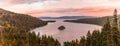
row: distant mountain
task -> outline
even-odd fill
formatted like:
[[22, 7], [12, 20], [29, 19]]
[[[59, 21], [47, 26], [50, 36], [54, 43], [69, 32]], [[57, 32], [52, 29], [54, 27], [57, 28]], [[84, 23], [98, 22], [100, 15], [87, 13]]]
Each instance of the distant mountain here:
[[6, 27], [14, 28], [15, 30], [19, 30], [24, 31], [22, 30], [26, 31], [30, 31], [28, 30], [38, 27], [43, 26], [47, 24], [47, 22], [45, 22], [35, 17], [33, 17], [29, 15], [24, 14], [20, 14], [12, 12], [2, 9], [0, 9], [0, 26], [4, 27], [8, 28]]
[[[91, 18], [80, 19], [74, 20], [65, 20], [65, 22], [71, 22], [78, 23], [82, 23], [93, 24], [103, 26], [106, 22], [107, 18], [109, 17], [112, 22], [113, 16], [106, 16], [104, 17]], [[118, 16], [119, 20], [120, 22], [120, 16]]]
[[88, 18], [84, 19], [72, 20], [65, 20], [65, 22], [69, 22], [80, 23], [84, 23], [91, 24], [100, 25], [101, 26], [105, 24], [106, 20], [107, 17], [99, 17], [97, 18]]
[[78, 19], [91, 18], [96, 18], [92, 16], [63, 16], [61, 17], [39, 17], [42, 19]]
[[[93, 24], [103, 26], [106, 22], [107, 18], [109, 17], [111, 21], [113, 20], [113, 16], [107, 16], [103, 17], [91, 18], [80, 19], [74, 20], [65, 20], [65, 22], [69, 22], [78, 23], [82, 23]], [[120, 16], [118, 16], [119, 22], [120, 20]]]

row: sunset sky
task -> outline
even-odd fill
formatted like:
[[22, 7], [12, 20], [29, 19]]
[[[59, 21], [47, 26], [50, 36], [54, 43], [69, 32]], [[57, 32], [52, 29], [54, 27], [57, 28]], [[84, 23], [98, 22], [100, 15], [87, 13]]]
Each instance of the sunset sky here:
[[105, 16], [112, 15], [113, 13], [113, 11], [115, 8], [119, 10], [118, 11], [120, 10], [120, 0], [0, 0], [0, 8], [1, 8], [11, 11], [19, 13], [28, 14], [36, 17], [45, 16], [50, 16], [54, 17], [63, 16], [84, 16], [82, 15], [87, 16]]

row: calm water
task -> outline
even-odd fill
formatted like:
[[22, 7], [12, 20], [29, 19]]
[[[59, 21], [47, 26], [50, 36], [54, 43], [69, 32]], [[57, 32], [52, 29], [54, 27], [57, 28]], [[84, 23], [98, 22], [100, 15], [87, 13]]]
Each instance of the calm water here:
[[[31, 30], [34, 31], [37, 35], [38, 31], [41, 35], [47, 34], [45, 35], [51, 35], [56, 39], [57, 39], [62, 43], [65, 41], [69, 41], [77, 39], [80, 39], [80, 36], [85, 36], [87, 33], [89, 29], [90, 31], [91, 32], [96, 29], [97, 31], [97, 29], [101, 29], [101, 26], [94, 25], [88, 24], [77, 23], [63, 22], [63, 20], [57, 20], [57, 22], [53, 23], [47, 23], [49, 24], [43, 27], [41, 27]], [[66, 27], [66, 29], [62, 31], [58, 30], [58, 27], [62, 25]]]

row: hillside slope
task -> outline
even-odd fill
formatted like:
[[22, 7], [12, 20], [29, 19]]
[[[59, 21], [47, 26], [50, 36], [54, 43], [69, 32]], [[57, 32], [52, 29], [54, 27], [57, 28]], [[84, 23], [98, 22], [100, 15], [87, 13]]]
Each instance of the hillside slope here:
[[[75, 20], [65, 20], [65, 22], [71, 22], [78, 23], [82, 23], [93, 24], [103, 26], [105, 24], [106, 20], [108, 17], [107, 15], [106, 17], [104, 17], [92, 18], [81, 19]], [[108, 18], [112, 19], [112, 17], [110, 17]]]
[[39, 32], [36, 36], [35, 32], [30, 32], [30, 28], [31, 29], [38, 27], [43, 26], [47, 24], [48, 23], [41, 20], [39, 20], [39, 19], [28, 15], [15, 13], [1, 9], [0, 10], [0, 46], [47, 46], [45, 45], [54, 46], [60, 46], [60, 44], [58, 40], [54, 39], [53, 38], [52, 36], [48, 36], [44, 35], [40, 37], [40, 36]]
[[25, 30], [23, 31], [27, 31], [34, 28], [46, 25], [48, 23], [46, 22], [45, 22], [37, 18], [30, 16], [31, 15], [20, 14], [8, 11], [1, 9], [0, 10], [0, 25], [5, 27], [5, 26], [14, 28], [16, 31], [18, 29], [22, 31]]

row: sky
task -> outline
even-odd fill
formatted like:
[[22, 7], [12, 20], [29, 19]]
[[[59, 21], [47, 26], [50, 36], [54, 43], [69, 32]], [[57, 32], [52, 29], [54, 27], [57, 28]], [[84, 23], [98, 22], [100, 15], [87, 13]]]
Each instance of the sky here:
[[13, 12], [25, 14], [28, 14], [35, 17], [48, 16], [52, 17], [67, 16], [107, 16], [112, 15], [115, 8], [119, 11], [120, 9], [120, 0], [0, 0], [0, 8], [2, 8]]

